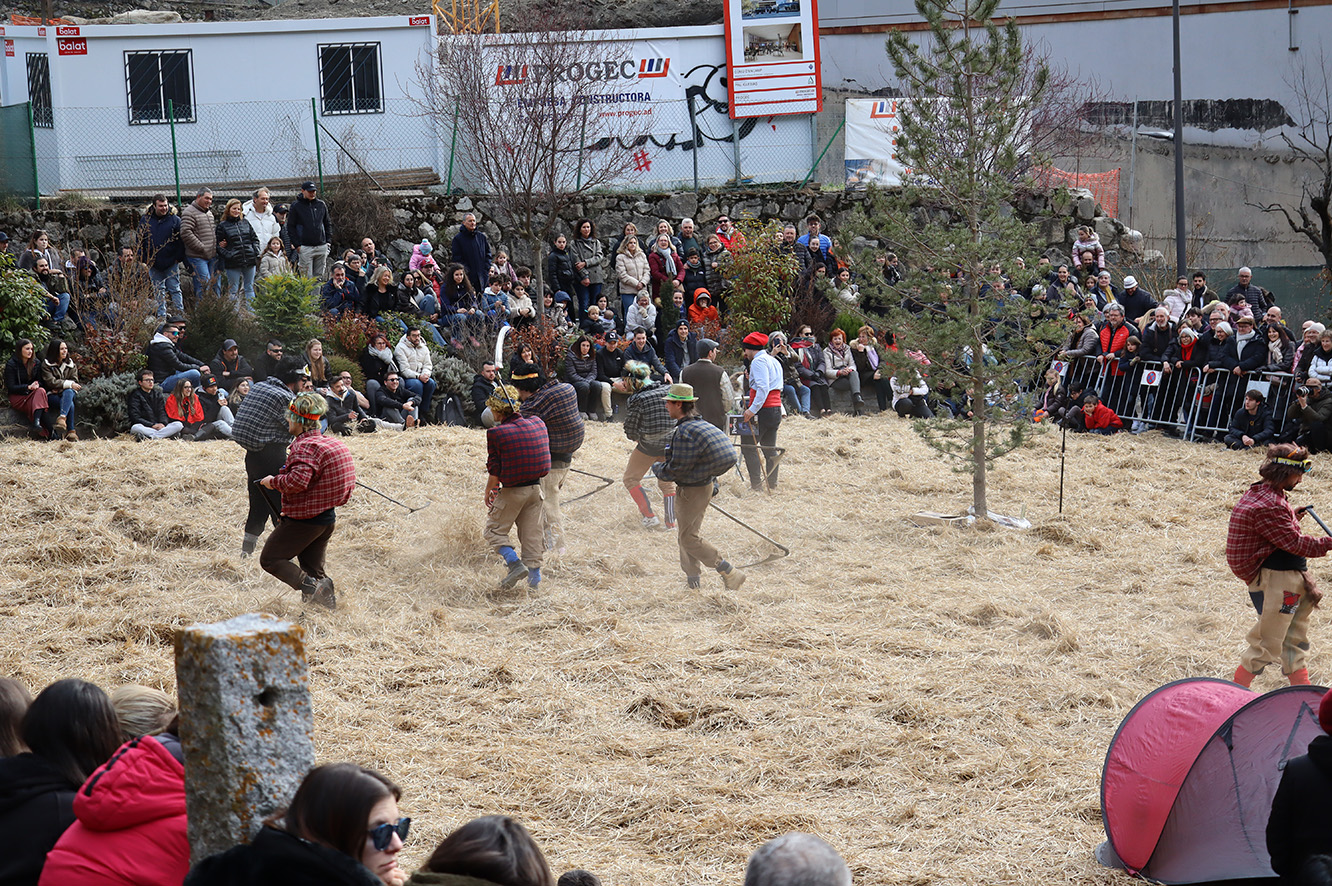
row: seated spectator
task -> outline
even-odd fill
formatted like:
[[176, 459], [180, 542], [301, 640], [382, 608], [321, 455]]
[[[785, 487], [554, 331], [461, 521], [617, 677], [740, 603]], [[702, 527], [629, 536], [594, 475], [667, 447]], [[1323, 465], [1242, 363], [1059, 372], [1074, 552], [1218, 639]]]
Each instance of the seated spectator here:
[[151, 370], [155, 377], [160, 379], [163, 392], [170, 393], [179, 380], [189, 380], [194, 386], [198, 385], [202, 371], [210, 368], [204, 363], [181, 350], [178, 345], [184, 323], [183, 318], [177, 317], [160, 326], [146, 348], [147, 369]]
[[854, 353], [846, 343], [846, 335], [843, 330], [835, 328], [830, 332], [830, 342], [824, 353], [825, 366], [824, 371], [830, 388], [836, 390], [850, 390], [853, 401], [853, 415], [863, 415], [864, 401], [861, 393], [859, 376], [855, 366]]
[[[804, 413], [807, 418], [823, 418], [832, 414], [828, 385], [824, 370], [824, 351], [817, 343], [811, 327], [807, 324], [801, 324], [791, 345], [797, 359], [796, 374], [807, 392], [806, 412]], [[887, 406], [886, 400], [883, 405]]]
[[392, 271], [384, 265], [375, 269], [370, 279], [364, 288], [364, 302], [366, 315], [377, 320], [389, 312], [416, 313], [415, 306], [408, 300], [405, 305], [399, 299], [399, 288], [394, 284]]
[[580, 324], [580, 328], [589, 335], [595, 337], [602, 337], [615, 330], [614, 318], [604, 318], [599, 307], [595, 304], [589, 306], [588, 310]]
[[482, 363], [481, 370], [473, 377], [470, 394], [478, 419], [482, 426], [488, 428], [493, 427], [495, 423], [486, 402], [496, 391], [499, 372], [496, 364], [490, 361]]
[[386, 422], [407, 429], [414, 427], [417, 423], [418, 410], [416, 401], [402, 385], [402, 378], [396, 370], [390, 370], [386, 375], [384, 385], [377, 389], [373, 401], [375, 414]]
[[365, 394], [371, 405], [371, 413], [378, 416], [378, 411], [373, 405], [376, 401], [376, 393], [383, 385], [388, 373], [398, 369], [393, 352], [389, 347], [387, 337], [381, 333], [375, 333], [358, 359], [365, 381]]
[[599, 412], [603, 421], [609, 421], [612, 413], [610, 384], [597, 380], [597, 358], [591, 341], [586, 335], [576, 338], [565, 359], [565, 379], [576, 389], [580, 410], [586, 419], [592, 420], [594, 412]]
[[182, 436], [188, 439], [201, 440], [207, 438], [209, 432], [213, 430], [210, 423], [206, 426], [202, 404], [194, 393], [193, 385], [188, 381], [181, 381], [166, 399], [165, 406], [168, 419], [172, 422], [182, 424]]
[[1084, 394], [1080, 406], [1076, 406], [1068, 412], [1068, 426], [1075, 431], [1085, 431], [1105, 435], [1111, 435], [1123, 429], [1122, 419], [1110, 409], [1101, 403], [1097, 395], [1091, 392]]
[[31, 425], [33, 432], [43, 437], [49, 436], [49, 432], [45, 426], [46, 414], [49, 404], [47, 393], [42, 384], [42, 373], [41, 360], [37, 358], [35, 345], [30, 339], [19, 339], [14, 354], [7, 363], [5, 369], [5, 380], [11, 408], [20, 413]]
[[420, 406], [416, 421], [423, 424], [429, 423], [432, 412], [432, 403], [437, 384], [433, 378], [433, 359], [428, 347], [422, 337], [419, 325], [411, 325], [394, 348], [394, 362], [402, 376], [403, 387], [416, 399]]
[[569, 296], [562, 291], [557, 294], [552, 294], [548, 288], [544, 293], [542, 307], [539, 315], [542, 323], [549, 326], [562, 336], [568, 332], [569, 322], [567, 307]]
[[76, 821], [64, 832], [47, 858], [40, 881], [41, 886], [60, 886], [77, 883], [134, 883], [154, 886], [180, 883], [188, 872], [190, 855], [186, 823], [183, 752], [175, 727], [176, 707], [167, 694], [146, 686], [126, 685], [114, 690], [111, 699], [125, 743], [91, 776], [74, 798], [73, 809]]
[[1044, 386], [1037, 394], [1034, 404], [1033, 418], [1037, 421], [1047, 420], [1056, 424], [1063, 424], [1071, 403], [1068, 393], [1063, 386], [1058, 370], [1051, 368], [1044, 373]]
[[316, 338], [312, 338], [307, 343], [304, 349], [304, 364], [309, 370], [309, 377], [315, 390], [324, 390], [328, 388], [333, 373], [327, 357], [325, 357], [322, 342]]
[[692, 307], [695, 302], [700, 291], [706, 291], [707, 281], [706, 269], [703, 265], [701, 251], [696, 247], [690, 247], [684, 254], [684, 276], [682, 280], [683, 288], [686, 304]]
[[1258, 445], [1264, 446], [1275, 439], [1273, 417], [1270, 410], [1266, 407], [1264, 395], [1256, 389], [1246, 392], [1243, 405], [1231, 418], [1228, 431], [1223, 441], [1231, 449], [1248, 449]]
[[682, 370], [698, 359], [697, 348], [697, 337], [691, 330], [689, 321], [682, 316], [677, 322], [672, 334], [667, 336], [665, 344], [665, 365], [671, 378], [678, 379]]
[[620, 339], [619, 335], [614, 330], [610, 330], [605, 333], [603, 346], [597, 350], [598, 381], [611, 385], [613, 393], [616, 389], [615, 385], [622, 379], [624, 365], [626, 361], [625, 352], [628, 343]]
[[429, 258], [432, 262], [433, 246], [428, 239], [424, 238], [421, 242], [413, 246], [412, 253], [409, 259], [409, 269], [415, 271], [421, 268], [422, 264]]
[[[875, 390], [878, 409], [880, 413], [889, 408], [889, 401], [892, 394], [890, 379], [885, 377], [882, 368], [887, 355], [879, 343], [873, 327], [869, 325], [863, 325], [858, 329], [856, 341], [850, 343], [862, 393], [869, 388]], [[887, 339], [887, 344], [895, 350], [896, 346], [890, 334]]]
[[852, 880], [850, 870], [835, 849], [817, 836], [805, 833], [791, 832], [769, 841], [753, 853], [748, 862], [745, 873], [744, 886], [851, 886]]
[[799, 371], [799, 357], [787, 342], [785, 334], [779, 331], [773, 331], [768, 337], [768, 351], [777, 361], [782, 369], [782, 396], [785, 402], [792, 405], [804, 417], [810, 417], [811, 401], [810, 389], [802, 382]]
[[52, 267], [45, 258], [37, 258], [32, 273], [44, 291], [45, 303], [47, 314], [47, 325], [54, 329], [58, 328], [68, 320], [76, 327], [82, 329], [83, 325], [75, 307], [71, 307], [71, 296], [67, 279], [63, 272]]
[[362, 886], [376, 882], [385, 886], [400, 886], [406, 880], [397, 860], [412, 820], [401, 816], [397, 803], [402, 791], [380, 773], [348, 763], [318, 765], [306, 775], [286, 810], [266, 822], [250, 842], [199, 861], [185, 882], [191, 886], [228, 886], [239, 883], [261, 886], [317, 883], [321, 886]]
[[228, 405], [234, 414], [239, 408], [245, 397], [249, 394], [251, 383], [251, 379], [247, 377], [239, 380], [228, 394]]
[[626, 327], [631, 330], [642, 328], [647, 331], [649, 339], [652, 339], [655, 330], [658, 310], [651, 302], [651, 297], [645, 289], [637, 295], [633, 304], [629, 306], [626, 316]]
[[267, 342], [265, 352], [254, 361], [254, 373], [252, 378], [257, 381], [263, 381], [274, 375], [277, 366], [284, 354], [284, 346], [282, 342], [272, 338]]
[[211, 372], [201, 376], [201, 388], [196, 394], [203, 409], [205, 426], [203, 436], [197, 436], [196, 439], [207, 439], [213, 436], [231, 437], [231, 427], [234, 421], [234, 414], [228, 404], [228, 394], [220, 388], [217, 378]]
[[688, 314], [691, 325], [697, 330], [706, 330], [713, 327], [719, 327], [719, 317], [717, 308], [711, 302], [711, 295], [707, 289], [701, 288], [695, 292], [693, 303], [688, 307]]
[[[1273, 871], [1280, 876], [1282, 883], [1327, 883], [1332, 872], [1327, 854], [1332, 854], [1332, 756], [1332, 691], [1321, 699], [1317, 713], [1322, 732], [1314, 737], [1307, 746], [1307, 753], [1287, 761], [1282, 771], [1266, 826], [1266, 844]], [[1321, 868], [1321, 877], [1313, 880], [1300, 876], [1311, 862]]]
[[32, 699], [25, 686], [17, 680], [10, 678], [0, 678], [0, 758], [13, 757], [23, 753], [28, 750], [21, 737], [21, 726], [23, 718], [31, 704]]
[[590, 872], [582, 869], [574, 869], [561, 874], [557, 882], [556, 886], [602, 886], [601, 882], [597, 876]]
[[1298, 419], [1299, 427], [1295, 441], [1313, 452], [1320, 452], [1332, 449], [1327, 423], [1332, 417], [1332, 394], [1327, 393], [1324, 383], [1319, 377], [1311, 375], [1302, 387], [1296, 389], [1295, 398], [1287, 408], [1287, 419]]
[[365, 423], [370, 417], [359, 402], [358, 395], [352, 387], [350, 374], [344, 373], [332, 378], [328, 392], [324, 395], [328, 405], [328, 410], [325, 415], [326, 429], [331, 432], [343, 435], [349, 435], [355, 427], [364, 430], [372, 430], [376, 427], [373, 422]]
[[59, 404], [59, 414], [51, 431], [54, 436], [63, 435], [66, 440], [75, 441], [79, 439], [75, 427], [75, 405], [77, 393], [83, 389], [78, 380], [78, 368], [70, 356], [68, 345], [63, 340], [55, 339], [48, 346], [42, 366], [42, 384], [47, 393], [48, 403], [56, 400]]
[[648, 330], [643, 327], [634, 328], [632, 340], [625, 350], [625, 360], [641, 362], [649, 367], [654, 380], [659, 381], [664, 378], [667, 384], [672, 383], [665, 367], [659, 358], [655, 349], [648, 341]]
[[17, 266], [21, 270], [35, 270], [38, 261], [44, 258], [52, 269], [63, 269], [63, 263], [59, 252], [52, 243], [51, 238], [45, 230], [37, 229], [31, 234], [27, 249], [20, 254]]
[[280, 236], [273, 236], [268, 239], [266, 247], [260, 256], [256, 276], [256, 281], [272, 276], [292, 274], [292, 269], [285, 253], [283, 242]]
[[0, 882], [11, 884], [37, 884], [48, 855], [67, 828], [74, 823], [74, 798], [79, 787], [114, 754], [121, 741], [115, 712], [106, 694], [93, 684], [77, 679], [64, 679], [47, 686], [30, 705], [23, 718], [20, 735], [29, 752], [0, 759], [0, 824], [9, 835], [22, 835], [21, 839], [8, 838], [6, 851], [0, 854]]
[[345, 266], [340, 262], [334, 264], [332, 275], [321, 290], [321, 311], [333, 317], [337, 317], [346, 312], [362, 314], [364, 310], [364, 292], [347, 278]]
[[408, 886], [460, 886], [464, 884], [504, 886], [550, 886], [552, 876], [543, 853], [525, 828], [514, 819], [504, 816], [486, 816], [471, 821], [451, 833], [439, 844], [426, 862], [407, 882]]
[[249, 362], [240, 353], [238, 343], [233, 339], [226, 339], [209, 365], [215, 368], [215, 374], [220, 385], [225, 390], [231, 390], [241, 378], [254, 377], [256, 372]]
[[928, 404], [929, 386], [917, 372], [908, 370], [890, 377], [890, 385], [893, 399], [892, 406], [899, 416], [923, 419], [934, 418], [933, 413]]
[[178, 421], [169, 421], [166, 410], [166, 404], [162, 392], [155, 387], [154, 374], [151, 370], [143, 369], [136, 374], [137, 386], [127, 394], [127, 404], [128, 419], [131, 425], [131, 433], [140, 439], [163, 439], [181, 434], [184, 425]]

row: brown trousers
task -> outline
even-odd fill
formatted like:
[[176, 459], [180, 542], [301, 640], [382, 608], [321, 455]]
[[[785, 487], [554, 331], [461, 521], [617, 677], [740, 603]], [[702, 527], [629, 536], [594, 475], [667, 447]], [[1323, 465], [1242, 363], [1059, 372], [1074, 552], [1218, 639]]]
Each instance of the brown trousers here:
[[721, 558], [716, 548], [700, 537], [700, 530], [707, 508], [712, 496], [712, 484], [701, 486], [678, 486], [676, 496], [676, 510], [678, 541], [681, 566], [687, 576], [700, 576], [702, 566], [715, 569]]
[[[295, 589], [302, 590], [303, 581], [307, 575], [318, 579], [326, 577], [324, 569], [326, 550], [336, 524], [321, 525], [290, 519], [282, 519], [268, 537], [260, 554], [260, 565], [264, 570]], [[299, 566], [291, 561], [298, 560]]]
[[539, 482], [543, 493], [543, 515], [545, 526], [545, 531], [550, 533], [555, 547], [562, 545], [563, 534], [560, 501], [561, 490], [570, 468], [570, 463], [553, 463], [549, 473]]
[[1251, 673], [1258, 674], [1269, 664], [1279, 664], [1286, 676], [1306, 667], [1308, 649], [1308, 626], [1313, 607], [1305, 588], [1302, 573], [1291, 570], [1273, 570], [1264, 568], [1249, 588], [1250, 593], [1261, 593], [1263, 604], [1258, 620], [1247, 636], [1248, 647], [1241, 659], [1242, 666]]
[[483, 532], [484, 539], [498, 552], [499, 548], [511, 545], [509, 532], [516, 524], [520, 545], [520, 558], [529, 569], [542, 566], [544, 547], [543, 527], [542, 490], [538, 483], [530, 486], [508, 487], [501, 488], [487, 516]]

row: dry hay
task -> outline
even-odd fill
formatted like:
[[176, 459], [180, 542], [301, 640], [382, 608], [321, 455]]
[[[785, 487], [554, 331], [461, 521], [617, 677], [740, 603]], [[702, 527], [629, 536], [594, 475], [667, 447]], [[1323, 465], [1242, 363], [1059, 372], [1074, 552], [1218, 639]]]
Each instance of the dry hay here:
[[[6, 554], [0, 597], [7, 637], [0, 668], [34, 687], [77, 674], [109, 688], [129, 680], [172, 689], [171, 636], [179, 626], [260, 610], [299, 620], [307, 629], [319, 759], [356, 761], [385, 771], [405, 788], [404, 810], [417, 822], [403, 861], [412, 870], [444, 834], [472, 816], [505, 810], [528, 823], [558, 870], [585, 866], [610, 885], [740, 883], [745, 858], [761, 841], [793, 828], [822, 834], [845, 854], [860, 884], [1110, 882], [1090, 854], [1102, 836], [1098, 800], [1102, 755], [1119, 720], [1149, 689], [1183, 676], [1231, 674], [1252, 615], [1245, 591], [1226, 570], [1221, 552], [1229, 507], [1255, 475], [1257, 457], [1145, 436], [1069, 437], [1065, 515], [1057, 515], [1059, 438], [1050, 434], [995, 467], [991, 509], [1015, 514], [1025, 503], [1033, 531], [917, 528], [906, 519], [914, 510], [961, 511], [971, 488], [894, 417], [785, 422], [781, 493], [755, 496], [734, 473], [723, 482], [722, 506], [793, 548], [791, 557], [753, 571], [740, 592], [726, 592], [711, 574], [701, 594], [685, 589], [672, 534], [644, 532], [621, 485], [567, 508], [568, 552], [537, 592], [494, 593], [502, 568], [481, 542], [484, 442], [480, 432], [444, 427], [352, 439], [362, 480], [412, 505], [432, 497], [434, 505], [412, 516], [363, 490], [342, 511], [329, 562], [344, 605], [336, 613], [302, 609], [295, 594], [237, 556], [244, 499], [241, 449], [228, 442], [7, 444], [0, 534]], [[618, 426], [592, 426], [576, 467], [618, 478], [629, 447]], [[714, 513], [705, 532], [736, 559], [759, 559], [768, 546]], [[1325, 678], [1326, 632], [1316, 624], [1313, 674]], [[570, 474], [568, 497], [594, 487], [593, 479]], [[1322, 485], [1314, 472], [1299, 500], [1314, 500]]]

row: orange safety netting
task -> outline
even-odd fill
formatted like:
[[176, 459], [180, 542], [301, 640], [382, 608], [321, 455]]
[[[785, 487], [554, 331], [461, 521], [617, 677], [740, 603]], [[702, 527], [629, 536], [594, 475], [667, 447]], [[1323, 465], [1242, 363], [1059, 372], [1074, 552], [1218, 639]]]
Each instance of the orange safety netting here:
[[1052, 167], [1047, 167], [1038, 171], [1037, 180], [1040, 184], [1050, 187], [1067, 187], [1084, 188], [1091, 191], [1095, 200], [1100, 204], [1104, 213], [1113, 218], [1118, 218], [1118, 202], [1120, 182], [1120, 168], [1101, 173], [1072, 173]]
[[56, 25], [71, 25], [75, 24], [74, 22], [63, 18], [53, 18], [45, 20], [39, 17], [10, 14], [10, 24], [16, 25], [41, 26], [45, 24]]

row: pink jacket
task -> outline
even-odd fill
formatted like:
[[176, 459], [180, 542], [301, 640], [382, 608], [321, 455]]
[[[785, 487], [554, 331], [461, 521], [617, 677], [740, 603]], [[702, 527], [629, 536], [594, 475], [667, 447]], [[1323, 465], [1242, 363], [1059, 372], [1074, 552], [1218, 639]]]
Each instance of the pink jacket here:
[[74, 798], [75, 823], [66, 830], [47, 857], [38, 886], [180, 886], [189, 870], [190, 854], [186, 831], [184, 766], [157, 737], [146, 736], [128, 741], [80, 787]]

